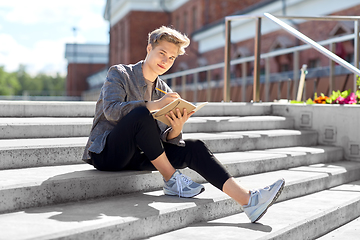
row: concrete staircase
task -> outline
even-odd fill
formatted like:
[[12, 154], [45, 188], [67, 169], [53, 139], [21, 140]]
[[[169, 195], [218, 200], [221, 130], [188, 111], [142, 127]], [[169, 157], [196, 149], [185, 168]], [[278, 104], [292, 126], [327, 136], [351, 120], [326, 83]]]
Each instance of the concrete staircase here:
[[286, 185], [280, 198], [257, 224], [251, 224], [239, 205], [219, 190], [209, 184], [199, 175], [188, 169], [181, 170], [195, 181], [204, 183], [206, 191], [193, 199], [164, 196], [162, 190], [162, 176], [157, 172], [101, 172], [82, 162], [81, 157], [91, 127], [95, 104], [91, 102], [20, 102], [0, 101], [0, 239], [183, 239], [303, 239], [335, 239], [356, 239], [359, 235], [360, 199], [360, 163], [343, 160], [343, 148], [317, 145], [318, 132], [310, 130], [294, 130], [294, 119], [272, 115], [272, 104], [220, 103], [211, 103], [191, 118], [184, 128], [184, 138], [196, 138], [204, 140], [217, 157], [241, 184], [251, 189], [266, 186], [280, 177], [286, 178]]

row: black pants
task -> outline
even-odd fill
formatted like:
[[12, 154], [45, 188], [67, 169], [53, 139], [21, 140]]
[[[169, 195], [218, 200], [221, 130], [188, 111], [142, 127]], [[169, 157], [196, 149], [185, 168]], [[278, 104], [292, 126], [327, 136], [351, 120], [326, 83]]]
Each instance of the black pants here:
[[154, 160], [164, 152], [174, 168], [179, 169], [188, 167], [197, 172], [209, 182], [221, 190], [224, 184], [231, 176], [204, 143], [200, 140], [185, 140], [185, 147], [179, 146], [161, 141], [159, 134], [159, 129], [155, 121], [146, 107], [138, 107], [122, 118], [108, 136], [104, 150], [99, 154], [91, 153], [91, 157], [95, 168], [99, 170], [106, 171], [135, 170], [156, 170], [150, 161]]

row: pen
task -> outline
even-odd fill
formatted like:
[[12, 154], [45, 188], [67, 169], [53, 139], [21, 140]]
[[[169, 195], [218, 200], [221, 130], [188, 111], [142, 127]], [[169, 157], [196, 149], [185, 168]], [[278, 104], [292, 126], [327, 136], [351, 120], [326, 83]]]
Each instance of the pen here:
[[158, 88], [155, 89], [165, 94], [166, 94], [168, 93]]

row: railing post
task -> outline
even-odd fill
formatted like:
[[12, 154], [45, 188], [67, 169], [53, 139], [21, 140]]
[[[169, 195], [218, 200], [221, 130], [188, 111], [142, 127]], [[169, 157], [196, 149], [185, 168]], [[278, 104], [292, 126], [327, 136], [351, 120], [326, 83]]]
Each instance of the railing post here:
[[231, 39], [231, 21], [226, 19], [225, 20], [225, 49], [224, 68], [224, 76], [223, 101], [225, 102], [229, 102], [230, 100], [230, 59]]
[[206, 98], [209, 103], [211, 100], [211, 72], [212, 71], [208, 70], [206, 75], [207, 83], [207, 91], [206, 89], [207, 93], [207, 98]]
[[265, 101], [268, 102], [269, 100], [269, 91], [270, 87], [269, 89], [270, 79], [270, 61], [269, 57], [266, 57], [265, 60]]
[[293, 95], [292, 99], [296, 99], [297, 90], [299, 81], [300, 62], [300, 60], [299, 51], [295, 51], [293, 54], [294, 65], [293, 66], [293, 91], [292, 95]]
[[[360, 53], [359, 54], [360, 49], [359, 44], [360, 46], [359, 38], [360, 26], [360, 22], [359, 20], [355, 20], [357, 21], [354, 21], [354, 35], [355, 33], [354, 40], [354, 66], [357, 68], [359, 68]], [[356, 89], [357, 76], [358, 75], [354, 74], [354, 81], [353, 85], [354, 91], [355, 93]]]
[[183, 75], [181, 78], [182, 93], [182, 98], [186, 99], [186, 75]]
[[259, 96], [260, 94], [260, 57], [261, 37], [261, 19], [262, 18], [258, 17], [256, 19], [256, 25], [255, 42], [255, 46], [254, 53], [255, 57], [254, 64], [254, 70], [253, 89], [253, 102], [259, 102], [260, 98]]
[[[333, 60], [329, 59], [330, 70], [329, 75], [329, 95], [333, 93], [332, 92], [335, 88], [334, 76], [335, 68], [335, 62]], [[329, 46], [329, 48], [331, 52], [335, 52], [335, 43], [331, 43]]]
[[171, 80], [171, 87], [172, 89], [176, 89], [176, 77], [173, 77]]
[[247, 74], [247, 62], [243, 62], [245, 63], [242, 63], [242, 102], [245, 102], [246, 100], [246, 90]]
[[198, 79], [199, 73], [197, 72], [195, 73], [194, 74], [194, 89], [193, 102], [197, 102], [197, 97], [198, 93], [197, 95], [198, 89]]
[[290, 91], [291, 79], [290, 77], [287, 81], [287, 92], [286, 97], [288, 100], [292, 97], [289, 95], [291, 95]]

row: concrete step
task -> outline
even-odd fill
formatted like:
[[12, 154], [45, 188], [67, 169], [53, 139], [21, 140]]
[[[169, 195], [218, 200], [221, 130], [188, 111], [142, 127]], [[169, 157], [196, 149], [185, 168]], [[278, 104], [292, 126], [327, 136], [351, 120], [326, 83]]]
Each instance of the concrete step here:
[[0, 140], [0, 169], [11, 169], [46, 166], [83, 163], [81, 160], [88, 137], [78, 137], [76, 138], [51, 138], [29, 139], [12, 139]]
[[217, 117], [194, 117], [196, 116], [190, 118], [184, 126], [183, 131], [191, 133], [194, 132], [211, 132], [234, 131], [240, 131], [274, 129], [294, 129], [294, 120], [291, 118], [287, 118], [279, 116], [245, 116], [241, 117], [237, 116]]
[[314, 239], [326, 233], [324, 237], [317, 238], [322, 240], [329, 239], [359, 239], [360, 234], [359, 225], [359, 218], [348, 224], [334, 231], [331, 231], [340, 225], [352, 220], [360, 215], [360, 181], [338, 186], [330, 189], [278, 203], [274, 204], [269, 210], [259, 224], [252, 224], [246, 223], [247, 218], [244, 213], [240, 213], [210, 221], [206, 221], [193, 224], [189, 227], [152, 237], [146, 239], [161, 240], [190, 239], [195, 235], [197, 240], [220, 239], [229, 240], [236, 239], [276, 239], [293, 240]]
[[[31, 118], [0, 118], [0, 139], [42, 138], [73, 137], [84, 137], [89, 136], [93, 121], [93, 118], [76, 118], [35, 117]], [[248, 117], [193, 117], [188, 120], [184, 127], [184, 132], [208, 132], [231, 131], [264, 130], [265, 129], [293, 129], [294, 119], [277, 116], [250, 116]]]
[[[7, 139], [0, 140], [0, 169], [9, 169], [29, 167], [35, 167], [47, 165], [57, 165], [77, 163], [81, 163], [82, 156], [87, 139], [87, 137], [79, 137], [75, 138], [51, 138], [29, 139]], [[301, 146], [307, 146], [316, 145], [317, 141], [317, 132], [309, 130], [294, 130], [281, 129], [277, 130], [240, 131], [229, 132], [209, 133], [186, 133], [183, 135], [184, 139], [202, 139], [209, 147], [214, 152], [245, 151], [284, 147]]]
[[240, 131], [211, 133], [184, 133], [184, 139], [202, 139], [213, 152], [220, 152], [243, 151], [256, 150], [285, 147], [300, 146], [313, 146], [317, 145], [318, 132], [311, 130], [300, 130], [279, 129], [275, 130], [244, 131]]
[[[95, 170], [91, 165], [85, 164], [79, 164], [77, 165], [56, 166], [9, 170], [2, 170], [0, 173], [0, 212], [8, 212], [20, 209], [51, 204], [102, 197], [141, 191], [150, 191], [161, 188], [163, 185], [162, 176], [157, 172], [144, 171], [102, 172]], [[240, 176], [271, 171], [300, 166], [305, 164], [328, 163], [342, 160], [343, 152], [341, 148], [325, 146], [319, 146], [317, 147], [299, 147], [275, 149], [260, 151], [222, 153], [215, 155], [225, 166], [233, 176]], [[206, 182], [203, 178], [193, 171], [185, 168], [182, 172], [198, 182]]]
[[[225, 194], [209, 184], [205, 184], [206, 191], [192, 199], [164, 196], [162, 191], [148, 191], [119, 196], [110, 197], [30, 209], [0, 215], [0, 229], [2, 239], [135, 239], [144, 238], [186, 227], [198, 222], [206, 222], [199, 225], [202, 229], [190, 235], [182, 234], [180, 239], [188, 239], [191, 235], [199, 239], [209, 232], [205, 239], [212, 239], [228, 232], [220, 230], [232, 229], [236, 233], [224, 237], [246, 237], [253, 239], [270, 236], [283, 236], [283, 239], [296, 239], [297, 234], [316, 236], [315, 228], [329, 228], [346, 218], [353, 218], [360, 206], [359, 183], [344, 185], [343, 184], [353, 181], [359, 178], [360, 163], [346, 161], [329, 164], [319, 164], [237, 178], [247, 188], [258, 188], [271, 183], [280, 177], [284, 177], [287, 181], [284, 190], [278, 201], [285, 201], [273, 206], [258, 224], [251, 224], [241, 211], [241, 207]], [[215, 219], [222, 218], [230, 216], [231, 222], [207, 222]], [[340, 185], [344, 186], [328, 190], [324, 190]], [[318, 224], [327, 220], [326, 224]]]
[[[49, 102], [41, 101], [0, 101], [0, 117], [94, 117], [96, 102], [89, 102], [79, 101], [69, 102], [53, 101]], [[270, 103], [208, 103], [205, 107], [196, 113], [196, 116], [237, 116], [268, 115], [272, 113], [272, 104]]]
[[63, 101], [48, 101], [50, 102], [42, 101], [0, 101], [0, 117], [93, 117], [95, 112], [95, 108], [96, 102], [92, 102], [76, 101], [73, 102], [69, 101], [61, 102]]
[[[321, 237], [317, 239], [320, 240], [329, 240], [344, 239], [342, 240], [349, 239], [360, 239], [360, 217], [358, 217], [350, 222], [345, 224]], [[360, 210], [358, 210], [359, 215], [360, 216]]]
[[10, 139], [33, 138], [45, 138], [78, 137], [84, 137], [89, 136], [93, 120], [93, 118], [54, 118], [35, 117], [33, 118], [0, 118], [0, 139]]
[[199, 111], [194, 114], [194, 116], [250, 116], [271, 115], [272, 113], [272, 103], [243, 103], [245, 102], [220, 103], [210, 102]]

